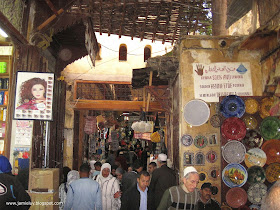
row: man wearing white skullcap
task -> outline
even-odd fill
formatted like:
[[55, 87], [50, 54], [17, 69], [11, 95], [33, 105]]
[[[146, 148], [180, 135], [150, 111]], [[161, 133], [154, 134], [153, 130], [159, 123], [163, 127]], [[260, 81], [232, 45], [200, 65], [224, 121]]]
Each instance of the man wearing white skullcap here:
[[182, 181], [183, 183], [182, 185], [176, 186], [171, 187], [165, 191], [163, 195], [160, 203], [157, 209], [157, 210], [176, 209], [182, 209], [191, 210], [195, 209], [195, 205], [197, 202], [199, 198], [199, 190], [196, 188], [199, 181], [199, 176], [197, 171], [194, 167], [190, 166], [184, 169]]
[[150, 185], [150, 189], [153, 195], [154, 202], [155, 207], [159, 207], [158, 206], [161, 200], [163, 194], [165, 190], [172, 186], [178, 185], [177, 184], [175, 171], [168, 167], [167, 164], [167, 155], [165, 154], [159, 154], [157, 160], [157, 162], [158, 168], [153, 171], [153, 173]]

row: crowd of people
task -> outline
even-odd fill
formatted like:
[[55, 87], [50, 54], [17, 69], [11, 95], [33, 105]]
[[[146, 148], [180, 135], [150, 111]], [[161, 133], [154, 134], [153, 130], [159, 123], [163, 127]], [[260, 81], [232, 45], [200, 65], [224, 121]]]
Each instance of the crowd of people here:
[[[198, 190], [199, 177], [199, 173], [193, 166], [189, 166], [184, 169], [182, 178], [179, 184], [176, 174], [172, 169], [167, 166], [167, 154], [159, 154], [156, 162], [150, 162], [147, 166], [147, 170], [143, 170], [144, 168], [141, 159], [137, 159], [125, 170], [120, 166], [112, 165], [107, 162], [102, 164], [97, 160], [92, 164], [86, 162], [79, 167], [79, 171], [73, 170], [67, 167], [63, 167], [63, 183], [59, 186], [60, 209], [71, 210], [79, 209], [86, 210], [96, 209], [97, 210], [165, 210], [169, 209], [204, 210], [216, 210], [221, 209], [220, 204], [214, 199], [212, 199], [213, 187], [211, 183], [205, 181]], [[32, 203], [29, 195], [17, 178], [11, 172], [12, 167], [8, 159], [4, 156], [0, 156], [0, 209], [29, 209]], [[261, 210], [278, 210], [280, 205], [280, 179], [272, 186], [263, 200]], [[20, 204], [20, 207], [15, 205], [8, 205], [12, 202]]]
[[78, 172], [68, 169], [65, 174], [66, 179], [65, 183], [61, 184], [62, 195], [61, 200], [64, 204], [59, 207], [62, 209], [85, 209], [120, 210], [132, 210], [136, 209], [143, 210], [189, 209], [213, 209], [217, 210], [221, 208], [218, 202], [211, 198], [211, 193], [212, 187], [211, 183], [204, 183], [199, 191], [197, 188], [199, 177], [197, 170], [193, 167], [188, 167], [184, 169], [182, 183], [178, 185], [178, 177], [173, 169], [167, 166], [167, 154], [159, 154], [156, 161], [147, 162], [147, 157], [150, 156], [148, 146], [142, 152], [143, 157], [138, 155], [134, 150], [113, 152], [110, 152], [105, 163], [101, 164], [100, 160], [95, 156], [96, 160], [92, 160], [88, 163], [82, 164], [79, 170], [80, 175], [74, 176], [77, 180], [73, 182], [73, 174]]

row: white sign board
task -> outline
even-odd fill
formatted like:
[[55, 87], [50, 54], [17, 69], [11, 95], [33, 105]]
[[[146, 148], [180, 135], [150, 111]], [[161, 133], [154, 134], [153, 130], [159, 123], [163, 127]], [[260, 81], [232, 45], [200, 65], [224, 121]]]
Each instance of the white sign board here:
[[245, 96], [253, 96], [252, 83], [251, 78], [250, 63], [246, 62], [245, 63], [235, 62], [229, 63], [213, 63], [209, 64], [197, 63], [193, 63], [194, 86], [195, 98], [197, 99], [201, 99], [207, 102], [219, 102], [219, 97], [222, 96], [232, 95]]

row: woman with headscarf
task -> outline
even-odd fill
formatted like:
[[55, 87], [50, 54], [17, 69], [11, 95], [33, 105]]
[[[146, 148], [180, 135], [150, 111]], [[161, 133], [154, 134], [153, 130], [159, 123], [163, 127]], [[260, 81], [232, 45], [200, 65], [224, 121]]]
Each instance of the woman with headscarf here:
[[7, 205], [8, 202], [12, 202], [17, 203], [21, 202], [22, 204], [24, 201], [24, 204], [20, 206], [20, 209], [29, 209], [31, 201], [30, 197], [16, 177], [12, 175], [11, 171], [12, 169], [11, 165], [8, 159], [4, 156], [0, 155], [0, 209], [19, 209], [15, 206]]
[[67, 193], [69, 187], [72, 182], [79, 179], [80, 178], [79, 173], [79, 172], [75, 170], [70, 170], [72, 171], [68, 172], [67, 177], [67, 181], [66, 183], [62, 183], [59, 187], [59, 200], [60, 198], [59, 209], [62, 210], [64, 207], [64, 205], [66, 201]]
[[108, 163], [104, 163], [101, 168], [101, 173], [98, 175], [96, 180], [99, 184], [101, 188], [102, 196], [102, 209], [105, 210], [119, 210], [120, 208], [121, 203], [120, 198], [121, 194], [119, 184], [117, 179], [111, 175], [111, 165]]

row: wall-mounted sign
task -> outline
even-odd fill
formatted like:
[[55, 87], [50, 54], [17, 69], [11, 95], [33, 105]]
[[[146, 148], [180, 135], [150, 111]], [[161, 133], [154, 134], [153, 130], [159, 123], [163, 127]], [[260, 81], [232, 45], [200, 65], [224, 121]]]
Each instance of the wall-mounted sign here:
[[232, 95], [245, 96], [253, 96], [253, 95], [250, 66], [249, 62], [242, 63], [238, 62], [232, 62], [228, 63], [213, 63], [209, 64], [197, 63], [193, 63], [194, 89], [196, 99], [201, 99], [207, 102], [219, 102], [219, 97], [222, 96]]
[[54, 85], [54, 73], [46, 73], [24, 72], [17, 72], [17, 77], [16, 92], [14, 112], [14, 119], [45, 120], [52, 120], [53, 91]]

